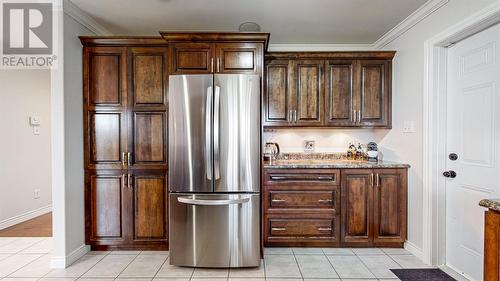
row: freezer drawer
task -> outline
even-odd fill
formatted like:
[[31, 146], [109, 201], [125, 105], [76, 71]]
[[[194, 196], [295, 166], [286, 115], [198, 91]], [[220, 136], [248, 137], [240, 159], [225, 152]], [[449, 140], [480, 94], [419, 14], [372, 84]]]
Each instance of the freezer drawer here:
[[181, 266], [212, 267], [254, 267], [260, 265], [259, 205], [259, 194], [175, 194], [170, 194], [170, 244], [170, 264]]

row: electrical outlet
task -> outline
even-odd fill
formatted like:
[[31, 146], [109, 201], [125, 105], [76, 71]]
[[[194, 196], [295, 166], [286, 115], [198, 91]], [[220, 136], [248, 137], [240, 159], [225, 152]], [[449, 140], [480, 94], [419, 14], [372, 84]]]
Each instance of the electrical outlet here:
[[402, 132], [405, 133], [413, 133], [415, 132], [415, 128], [414, 121], [404, 121], [403, 124], [403, 128]]
[[33, 129], [33, 134], [36, 135], [40, 135], [40, 127], [38, 126], [34, 126]]
[[315, 141], [307, 140], [305, 141], [304, 142], [304, 151], [307, 152], [313, 152], [315, 149]]
[[34, 189], [34, 199], [39, 199], [40, 197], [40, 189]]

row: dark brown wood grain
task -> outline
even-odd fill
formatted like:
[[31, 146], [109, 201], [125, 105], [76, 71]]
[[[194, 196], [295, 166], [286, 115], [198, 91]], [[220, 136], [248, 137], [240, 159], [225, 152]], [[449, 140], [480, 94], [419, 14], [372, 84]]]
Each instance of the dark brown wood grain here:
[[367, 245], [372, 242], [373, 231], [372, 208], [372, 171], [368, 169], [342, 169], [341, 201], [342, 211], [342, 231], [341, 229], [342, 242], [358, 243]]
[[406, 171], [401, 169], [378, 169], [373, 171], [375, 179], [373, 196], [374, 220], [374, 244], [391, 242], [400, 243], [404, 243], [406, 238], [407, 218], [407, 204]]
[[485, 211], [484, 243], [484, 281], [500, 281], [500, 213], [492, 210]]
[[216, 54], [215, 71], [218, 73], [227, 73], [229, 74], [234, 73], [238, 74], [243, 73], [247, 73], [251, 74], [256, 73], [261, 73], [261, 68], [263, 53], [263, 44], [259, 43], [216, 43], [215, 46]]
[[168, 42], [254, 42], [263, 44], [264, 48], [264, 51], [267, 50], [270, 34], [268, 33], [237, 32], [160, 32], [161, 36]]
[[335, 127], [336, 126], [344, 127], [355, 126], [354, 119], [353, 89], [353, 85], [356, 81], [354, 78], [354, 61], [350, 60], [328, 60], [326, 63], [326, 69], [325, 78], [326, 84], [325, 91], [325, 124]]
[[155, 241], [167, 241], [168, 237], [167, 220], [167, 204], [168, 200], [167, 195], [167, 190], [166, 175], [160, 172], [155, 174], [150, 172], [136, 173], [133, 174], [134, 219], [134, 233], [133, 237], [134, 241], [146, 241], [150, 240]]
[[111, 38], [101, 39], [90, 40], [92, 47], [84, 47], [83, 65], [84, 97], [84, 111], [85, 193], [86, 243], [91, 245], [92, 249], [168, 249], [167, 180], [167, 100], [168, 78], [168, 47], [152, 43], [152, 47], [141, 41], [124, 46], [125, 38], [118, 38], [116, 43]]
[[291, 108], [290, 97], [289, 80], [293, 74], [291, 68], [291, 61], [287, 60], [276, 60], [267, 64], [265, 70], [265, 88], [263, 98], [263, 110], [265, 115], [263, 122], [264, 126], [287, 126], [292, 122], [290, 112]]
[[294, 98], [296, 102], [296, 116], [293, 126], [308, 126], [321, 125], [323, 117], [322, 115], [323, 111], [324, 87], [324, 78], [323, 74], [324, 62], [321, 60], [297, 60], [294, 65], [294, 69], [295, 73], [294, 78], [294, 88], [296, 95]]
[[172, 43], [170, 46], [170, 54], [172, 59], [171, 66], [171, 74], [206, 74], [214, 72], [214, 57], [215, 48], [214, 44], [202, 43]]
[[[265, 62], [266, 76], [263, 106], [264, 128], [288, 128], [293, 127], [310, 128], [392, 128], [392, 59], [395, 53], [383, 51], [381, 52], [298, 52], [268, 53]], [[285, 69], [289, 75], [285, 77]]]
[[167, 42], [160, 36], [79, 36], [82, 45], [86, 47], [97, 46], [99, 47], [110, 46], [166, 46]]

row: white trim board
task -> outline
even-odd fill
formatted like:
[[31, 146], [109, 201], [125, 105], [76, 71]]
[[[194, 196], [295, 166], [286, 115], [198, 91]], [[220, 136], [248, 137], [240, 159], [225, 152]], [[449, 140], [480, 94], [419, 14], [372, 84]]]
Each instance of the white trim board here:
[[29, 220], [39, 216], [43, 215], [52, 211], [52, 205], [48, 205], [31, 211], [26, 212], [22, 214], [0, 221], [0, 230], [7, 228], [12, 226]]
[[425, 42], [424, 79], [424, 100], [423, 129], [424, 139], [423, 147], [424, 151], [423, 160], [423, 255], [423, 261], [435, 265], [445, 264], [446, 250], [445, 246], [446, 242], [445, 229], [446, 221], [445, 210], [446, 202], [445, 185], [441, 172], [445, 169], [446, 117], [446, 84], [447, 46], [470, 36], [500, 22], [500, 0], [492, 4], [433, 37]]
[[101, 36], [105, 36], [112, 35], [112, 33], [100, 24], [88, 14], [73, 3], [69, 0], [63, 0], [63, 10], [65, 14], [71, 17], [78, 22], [96, 34]]
[[76, 249], [69, 254], [65, 256], [52, 256], [51, 259], [51, 268], [57, 268], [62, 269], [66, 268], [75, 262], [82, 257], [91, 250], [89, 245], [82, 245]]
[[426, 18], [431, 15], [449, 2], [451, 0], [430, 0], [420, 7], [409, 16], [372, 44], [374, 49], [381, 49], [388, 45], [416, 25]]

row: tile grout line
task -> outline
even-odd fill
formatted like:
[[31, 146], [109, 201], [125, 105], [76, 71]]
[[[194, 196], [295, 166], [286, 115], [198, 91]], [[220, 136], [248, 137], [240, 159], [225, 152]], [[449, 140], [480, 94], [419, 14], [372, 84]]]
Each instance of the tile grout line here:
[[137, 258], [139, 255], [138, 253], [123, 269], [114, 279], [115, 280], [131, 265]]
[[322, 250], [324, 254], [324, 255], [328, 262], [331, 266], [338, 277], [340, 279], [341, 279], [340, 275], [337, 271], [334, 266], [331, 262], [329, 258], [324, 251], [322, 247]]
[[298, 269], [301, 276], [301, 279], [304, 280], [304, 276], [301, 269], [300, 268], [299, 263], [298, 265], [298, 261], [296, 257], [295, 252], [292, 247], [292, 253]]
[[[16, 278], [14, 277], [9, 277], [13, 274], [17, 272], [27, 266], [31, 264], [39, 259], [40, 259], [45, 255], [41, 255], [37, 258], [36, 258], [30, 262], [21, 267], [17, 269], [5, 276], [2, 278]], [[16, 253], [14, 256], [17, 255]], [[23, 278], [22, 276], [21, 278]], [[40, 278], [42, 278], [41, 276]]]
[[108, 253], [107, 255], [103, 255], [98, 261], [87, 270], [83, 273], [77, 277], [76, 276], [76, 280], [79, 280], [80, 279], [87, 273], [92, 269], [105, 258], [110, 254]]
[[170, 258], [170, 252], [167, 256], [167, 258], [165, 260], [158, 269], [151, 280], [154, 280], [161, 269]]

